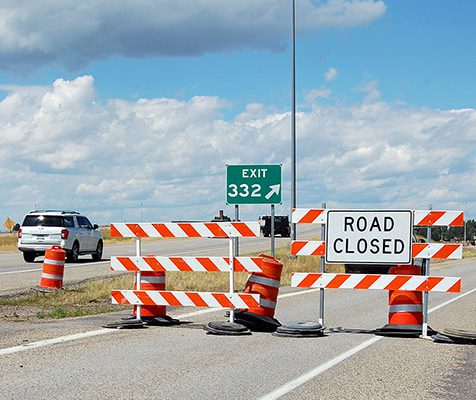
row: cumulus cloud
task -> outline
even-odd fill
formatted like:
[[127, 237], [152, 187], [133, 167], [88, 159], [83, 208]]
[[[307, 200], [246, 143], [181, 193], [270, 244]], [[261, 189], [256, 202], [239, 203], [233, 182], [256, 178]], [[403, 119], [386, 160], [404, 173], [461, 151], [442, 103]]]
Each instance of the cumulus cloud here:
[[[150, 2], [138, 0], [123, 2], [119, 1], [75, 0], [44, 0], [37, 2], [26, 0], [0, 2], [0, 69], [6, 70], [29, 69], [47, 64], [56, 63], [71, 69], [78, 69], [94, 61], [117, 55], [136, 58], [155, 56], [197, 56], [207, 53], [222, 52], [246, 48], [264, 49], [275, 51], [282, 50], [289, 39], [290, 3], [272, 0], [193, 0], [157, 0]], [[383, 1], [363, 0], [333, 0], [316, 3], [311, 0], [299, 1], [297, 12], [300, 31], [331, 27], [350, 27], [368, 23], [382, 16], [386, 10]]]
[[379, 99], [381, 95], [379, 90], [378, 88], [379, 82], [376, 80], [369, 80], [367, 81], [356, 88], [355, 89], [356, 92], [358, 92], [366, 94], [365, 101], [369, 102], [373, 102]]
[[305, 97], [306, 102], [309, 103], [315, 103], [318, 98], [329, 98], [332, 92], [330, 89], [326, 88], [320, 88], [316, 89], [312, 89], [306, 92]]
[[334, 80], [337, 76], [337, 70], [334, 68], [332, 67], [328, 69], [328, 70], [325, 74], [325, 80], [328, 82]]
[[[162, 220], [210, 218], [225, 205], [225, 164], [230, 163], [282, 163], [284, 172], [283, 204], [276, 212], [289, 212], [290, 184], [290, 113], [251, 103], [233, 119], [224, 119], [221, 112], [230, 105], [218, 97], [195, 97], [185, 100], [160, 98], [129, 101], [114, 99], [102, 104], [96, 102], [94, 80], [91, 76], [82, 76], [70, 81], [59, 79], [47, 88], [12, 87], [0, 104], [0, 130], [3, 136], [0, 151], [0, 176], [2, 209], [9, 209], [18, 220], [33, 207], [79, 208], [101, 224], [122, 219], [138, 220], [140, 204], [145, 220]], [[318, 104], [297, 115], [297, 185], [299, 206], [317, 206], [326, 200], [331, 207], [423, 208], [432, 203], [435, 208], [460, 209], [467, 204], [474, 217], [476, 189], [476, 109], [441, 110], [396, 106], [377, 101], [365, 101], [349, 107], [340, 105], [324, 106]], [[245, 206], [243, 215], [253, 218], [263, 212]]]

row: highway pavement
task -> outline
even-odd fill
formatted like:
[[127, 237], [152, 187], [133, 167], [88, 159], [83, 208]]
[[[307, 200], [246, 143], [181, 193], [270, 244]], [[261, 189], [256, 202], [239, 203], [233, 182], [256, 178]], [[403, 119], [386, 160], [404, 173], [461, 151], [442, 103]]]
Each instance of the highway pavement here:
[[[413, 399], [417, 398], [440, 399], [469, 399], [476, 393], [476, 346], [436, 343], [430, 340], [415, 338], [383, 338], [364, 332], [383, 326], [388, 320], [387, 292], [375, 290], [325, 290], [325, 326], [330, 327], [344, 327], [344, 332], [330, 333], [320, 338], [284, 338], [265, 333], [254, 333], [250, 336], [235, 337], [207, 335], [202, 326], [212, 320], [224, 320], [223, 311], [190, 308], [169, 309], [169, 314], [187, 323], [174, 327], [152, 327], [136, 330], [118, 330], [101, 328], [104, 323], [119, 319], [121, 313], [28, 324], [4, 322], [0, 325], [0, 369], [2, 373], [0, 399], [276, 399]], [[460, 294], [430, 293], [430, 327], [440, 331], [448, 327], [476, 331], [476, 259], [467, 259], [432, 266], [432, 275], [462, 276], [463, 288]], [[281, 289], [276, 316], [282, 323], [317, 319], [319, 290], [301, 290], [285, 287]]]

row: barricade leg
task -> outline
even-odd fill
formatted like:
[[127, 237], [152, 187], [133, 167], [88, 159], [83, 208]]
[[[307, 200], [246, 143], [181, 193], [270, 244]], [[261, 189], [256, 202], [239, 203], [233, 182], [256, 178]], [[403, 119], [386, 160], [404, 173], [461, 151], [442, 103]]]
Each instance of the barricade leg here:
[[[376, 331], [377, 335], [398, 336], [420, 336], [422, 332], [423, 310], [422, 292], [416, 291], [394, 290], [396, 291], [389, 291], [389, 307], [388, 324]], [[421, 275], [421, 268], [413, 265], [398, 265], [389, 269], [389, 274], [400, 275]], [[431, 334], [435, 333], [430, 328]]]
[[51, 248], [46, 250], [45, 257], [43, 265], [42, 273], [39, 285], [40, 289], [55, 290], [62, 289], [63, 282], [64, 268], [66, 253], [60, 246], [52, 246]]

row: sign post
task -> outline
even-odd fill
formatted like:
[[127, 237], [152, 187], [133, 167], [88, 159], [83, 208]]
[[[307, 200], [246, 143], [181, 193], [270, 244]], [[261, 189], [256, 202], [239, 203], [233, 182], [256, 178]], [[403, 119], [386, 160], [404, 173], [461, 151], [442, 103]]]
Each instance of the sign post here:
[[346, 263], [357, 264], [361, 263], [392, 264], [410, 264], [412, 256], [412, 239], [413, 213], [409, 210], [329, 210], [327, 214], [326, 263]]

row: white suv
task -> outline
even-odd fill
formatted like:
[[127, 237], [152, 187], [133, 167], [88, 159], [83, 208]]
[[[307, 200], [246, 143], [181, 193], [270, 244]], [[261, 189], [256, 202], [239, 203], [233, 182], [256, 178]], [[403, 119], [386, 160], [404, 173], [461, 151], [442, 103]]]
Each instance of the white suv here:
[[36, 210], [26, 215], [21, 227], [18, 232], [18, 249], [23, 252], [23, 257], [26, 262], [33, 262], [37, 256], [44, 255], [46, 250], [52, 246], [57, 245], [63, 248], [66, 252], [68, 261], [73, 262], [77, 261], [79, 255], [86, 254], [91, 254], [94, 261], [101, 261], [103, 250], [103, 244], [102, 235], [97, 225], [92, 225], [90, 221], [79, 213], [74, 211]]

